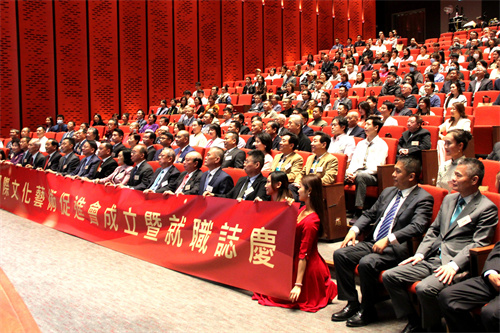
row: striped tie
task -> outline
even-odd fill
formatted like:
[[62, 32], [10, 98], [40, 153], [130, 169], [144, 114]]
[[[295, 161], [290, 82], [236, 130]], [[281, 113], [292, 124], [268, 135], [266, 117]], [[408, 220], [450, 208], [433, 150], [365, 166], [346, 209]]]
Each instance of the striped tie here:
[[392, 222], [393, 221], [397, 211], [401, 197], [402, 197], [402, 192], [398, 191], [396, 195], [396, 199], [393, 205], [386, 216], [379, 230], [377, 235], [376, 240], [377, 241], [387, 236], [389, 232]]

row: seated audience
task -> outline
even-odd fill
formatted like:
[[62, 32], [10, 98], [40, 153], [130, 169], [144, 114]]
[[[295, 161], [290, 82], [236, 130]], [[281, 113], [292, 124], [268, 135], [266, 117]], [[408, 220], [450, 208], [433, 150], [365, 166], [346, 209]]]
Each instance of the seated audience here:
[[201, 132], [203, 124], [201, 120], [197, 119], [195, 119], [192, 124], [192, 133], [189, 138], [189, 145], [192, 146], [205, 147], [207, 144], [207, 140], [204, 134]]
[[54, 139], [48, 139], [46, 143], [46, 149], [47, 157], [46, 155], [44, 159], [43, 166], [36, 169], [39, 170], [45, 170], [49, 169], [55, 172], [57, 171], [61, 157], [61, 155], [58, 150], [59, 146], [58, 142]]
[[147, 149], [142, 145], [137, 145], [132, 149], [131, 156], [132, 161], [135, 163], [135, 167], [131, 171], [129, 180], [126, 186], [120, 185], [121, 187], [125, 187], [130, 188], [136, 190], [142, 191], [146, 189], [150, 183], [153, 172], [153, 168], [148, 164], [146, 160], [147, 154]]
[[282, 137], [280, 144], [280, 153], [275, 156], [271, 166], [271, 171], [282, 171], [286, 173], [288, 177], [289, 182], [293, 183], [302, 170], [303, 164], [303, 160], [302, 156], [295, 152], [298, 146], [298, 138], [295, 134], [289, 133]]
[[407, 131], [403, 132], [401, 138], [399, 138], [398, 147], [398, 158], [404, 156], [411, 156], [421, 161], [422, 159], [422, 150], [427, 150], [431, 148], [431, 137], [430, 132], [426, 129], [422, 128], [423, 121], [421, 117], [417, 115], [412, 115], [408, 117], [407, 126]]
[[218, 147], [213, 147], [206, 153], [204, 165], [209, 169], [201, 176], [198, 194], [202, 195], [206, 192], [222, 195], [228, 193], [234, 186], [233, 180], [221, 167], [224, 156], [224, 150]]
[[[42, 168], [45, 160], [44, 156], [41, 152], [41, 143], [39, 139], [31, 139], [28, 144], [28, 155], [23, 159], [22, 166], [28, 168], [36, 169], [38, 168]], [[43, 127], [39, 127], [39, 129], [41, 128]], [[45, 152], [45, 146], [44, 150]], [[44, 144], [45, 145], [45, 141]]]
[[188, 153], [184, 159], [183, 163], [185, 171], [181, 173], [168, 189], [162, 194], [165, 196], [175, 194], [193, 195], [198, 193], [200, 189], [200, 181], [203, 173], [201, 169], [203, 163], [203, 159], [201, 154], [195, 151], [193, 151]]
[[79, 179], [83, 178], [94, 179], [98, 168], [101, 161], [96, 155], [97, 149], [98, 147], [96, 141], [91, 140], [87, 140], [83, 145], [82, 150], [82, 154], [84, 157], [80, 162], [77, 168], [73, 172], [70, 176], [75, 179]]
[[436, 184], [436, 186], [451, 191], [452, 187], [450, 183], [451, 180], [454, 175], [455, 170], [458, 163], [465, 158], [464, 152], [468, 145], [468, 143], [472, 138], [470, 132], [459, 129], [453, 129], [446, 134], [442, 140], [443, 141], [444, 153], [447, 159], [446, 161], [442, 163], [439, 167]]
[[443, 139], [448, 132], [453, 129], [462, 129], [469, 132], [471, 131], [471, 121], [467, 117], [465, 113], [465, 108], [463, 104], [459, 103], [454, 103], [451, 108], [451, 117], [439, 126], [439, 139], [437, 144], [438, 156], [438, 162], [440, 166], [446, 159], [444, 152], [444, 143]]
[[260, 132], [262, 133], [258, 133], [255, 137], [255, 141], [254, 145], [255, 149], [262, 151], [265, 155], [264, 165], [262, 169], [262, 171], [270, 171], [273, 160], [273, 158], [271, 154], [272, 146], [272, 140], [270, 135], [266, 132]]
[[131, 158], [131, 149], [125, 148], [118, 153], [117, 162], [117, 166], [112, 173], [107, 176], [108, 177], [94, 179], [93, 182], [97, 184], [114, 185], [112, 186], [121, 185], [126, 185], [129, 180], [131, 171], [132, 171], [134, 163]]
[[[288, 132], [295, 134], [298, 138], [298, 145], [294, 148], [302, 151], [306, 151], [311, 152], [311, 142], [309, 138], [304, 134], [302, 130], [304, 125], [304, 119], [299, 115], [293, 115], [289, 117], [288, 128]], [[282, 138], [283, 141], [283, 135]]]

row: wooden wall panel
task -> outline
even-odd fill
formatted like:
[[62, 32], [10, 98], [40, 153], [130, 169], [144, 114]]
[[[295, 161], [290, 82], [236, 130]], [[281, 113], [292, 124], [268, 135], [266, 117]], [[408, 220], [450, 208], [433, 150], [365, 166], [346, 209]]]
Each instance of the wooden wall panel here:
[[221, 5], [220, 1], [216, 0], [199, 0], [199, 53], [200, 75], [200, 81], [204, 87], [219, 86], [220, 88], [221, 78], [221, 40], [220, 36], [221, 30], [221, 17], [220, 13]]
[[75, 121], [77, 124], [88, 121], [89, 113], [87, 40], [87, 23], [86, 2], [82, 1], [60, 0], [54, 1], [55, 11], [55, 21], [56, 69], [58, 114], [65, 115], [65, 121]]
[[301, 4], [302, 8], [301, 31], [301, 44], [302, 46], [301, 51], [302, 55], [313, 54], [317, 54], [317, 24], [316, 1], [314, 0], [303, 0]]
[[346, 40], [348, 36], [348, 23], [347, 18], [348, 4], [348, 0], [335, 0], [334, 3], [334, 37], [340, 39], [341, 44], [345, 44]]
[[263, 67], [278, 67], [282, 65], [282, 17], [281, 0], [266, 0], [264, 8], [264, 63]]
[[121, 112], [135, 113], [139, 109], [147, 110], [148, 106], [147, 98], [148, 92], [147, 52], [146, 15], [146, 2], [139, 0], [120, 1], [118, 10], [119, 14], [119, 42], [120, 62]]
[[301, 60], [300, 48], [301, 38], [300, 32], [299, 15], [299, 10], [300, 0], [284, 0], [283, 23], [283, 52], [284, 62], [288, 61]]
[[262, 0], [247, 0], [244, 2], [243, 13], [243, 35], [244, 39], [243, 44], [244, 74], [254, 73], [256, 68], [259, 68], [263, 70], [263, 26], [262, 22], [263, 16]]
[[16, 15], [16, 3], [13, 1], [0, 1], [0, 34], [0, 80], [1, 84], [0, 91], [0, 120], [1, 128], [0, 137], [5, 138], [9, 137], [9, 132], [11, 128], [20, 128], [19, 82], [18, 63], [17, 53], [18, 49], [17, 40]]
[[159, 105], [160, 100], [175, 97], [174, 90], [174, 63], [173, 40], [173, 4], [171, 0], [157, 0], [155, 1], [148, 1], [147, 5], [148, 21], [148, 42], [149, 98], [148, 105]]
[[50, 116], [55, 117], [56, 111], [54, 58], [53, 23], [52, 1], [19, 1], [19, 30], [20, 66], [20, 72], [22, 107], [22, 125], [29, 127], [34, 131], [37, 125], [45, 124], [45, 117]]
[[222, 34], [221, 38], [222, 44], [222, 62], [223, 74], [222, 81], [228, 81], [241, 80], [244, 74], [243, 71], [243, 49], [242, 44], [243, 40], [242, 31], [242, 20], [243, 6], [241, 0], [226, 0], [221, 1], [223, 17], [222, 23]]
[[363, 0], [349, 0], [349, 37], [353, 39], [353, 44], [356, 40], [357, 35], [362, 35], [363, 31], [363, 25], [362, 21], [363, 11]]
[[118, 31], [117, 6], [119, 2], [111, 0], [88, 0], [88, 7], [89, 53], [90, 99], [91, 119], [95, 113], [101, 114], [102, 118], [106, 120], [111, 118], [112, 114], [120, 112], [120, 95], [119, 72], [118, 68], [119, 64]]
[[332, 15], [333, 0], [318, 0], [318, 50], [329, 50], [333, 46], [334, 40], [333, 22]]
[[195, 82], [199, 81], [198, 68], [198, 45], [197, 4], [197, 0], [186, 0], [182, 1], [174, 1], [174, 45], [175, 67], [175, 92], [176, 96], [181, 96], [183, 91], [188, 89], [192, 90]]
[[365, 39], [378, 37], [376, 30], [376, 5], [375, 0], [363, 0], [363, 15], [364, 19], [363, 32], [363, 38]]

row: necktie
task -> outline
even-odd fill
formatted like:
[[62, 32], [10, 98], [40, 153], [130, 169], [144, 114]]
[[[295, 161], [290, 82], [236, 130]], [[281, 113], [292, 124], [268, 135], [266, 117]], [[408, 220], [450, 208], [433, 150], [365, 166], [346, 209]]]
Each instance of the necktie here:
[[454, 213], [450, 221], [450, 226], [453, 224], [462, 211], [465, 205], [465, 201], [462, 197], [458, 202]]
[[314, 173], [315, 171], [315, 166], [318, 164], [319, 160], [319, 159], [316, 155], [313, 162], [313, 163], [310, 170], [310, 173]]
[[34, 156], [33, 154], [32, 161], [31, 165], [34, 166], [35, 165], [35, 161], [36, 153]]
[[204, 188], [204, 192], [205, 191], [210, 182], [210, 181], [212, 177], [212, 173], [210, 171], [209, 173], [206, 180]]
[[402, 196], [402, 192], [398, 191], [396, 195], [396, 199], [394, 203], [387, 214], [383, 222], [382, 223], [377, 235], [376, 240], [377, 241], [387, 236], [389, 232], [392, 223], [396, 214], [397, 208], [398, 210], [400, 200]]
[[91, 157], [88, 157], [84, 159], [85, 161], [85, 163], [83, 163], [79, 173], [78, 172], [78, 176], [80, 176], [84, 174], [86, 170], [86, 167], [90, 158]]
[[373, 141], [369, 143], [368, 144], [367, 148], [366, 150], [364, 159], [363, 164], [363, 169], [366, 169], [366, 165], [368, 157], [369, 151], [370, 146], [372, 145]]
[[165, 169], [160, 172], [152, 186], [149, 188], [154, 191], [158, 188], [161, 181], [166, 171], [166, 169]]
[[177, 194], [181, 193], [188, 180], [189, 176], [189, 174], [186, 174], [181, 184], [180, 185], [177, 189], [175, 193], [176, 194]]
[[46, 169], [50, 159], [50, 154], [49, 157], [48, 155], [43, 169], [45, 170]]
[[244, 184], [237, 197], [238, 198], [244, 198], [244, 195], [248, 187], [249, 181], [249, 177], [247, 177]]

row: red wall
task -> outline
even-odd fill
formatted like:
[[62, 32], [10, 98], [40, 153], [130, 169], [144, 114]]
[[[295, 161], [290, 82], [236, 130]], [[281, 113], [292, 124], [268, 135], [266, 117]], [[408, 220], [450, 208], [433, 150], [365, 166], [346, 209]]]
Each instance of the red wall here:
[[138, 109], [159, 104], [159, 100], [181, 95], [184, 90], [193, 90], [195, 81], [200, 81], [204, 87], [219, 86], [225, 81], [242, 79], [245, 74], [253, 73], [256, 68], [279, 66], [284, 62], [298, 60], [304, 55], [330, 48], [335, 37], [339, 37], [343, 43], [348, 36], [354, 39], [358, 33], [368, 37], [375, 37], [375, 0], [185, 0], [181, 1], [161, 0], [83, 0], [79, 1], [65, 0], [14, 1], [0, 0], [1, 20], [0, 40], [2, 45], [0, 52], [0, 109], [1, 137], [7, 137], [10, 128], [29, 127], [33, 129], [49, 115], [64, 114], [67, 120], [86, 121], [95, 113], [100, 113], [106, 120], [114, 113], [134, 112]]

